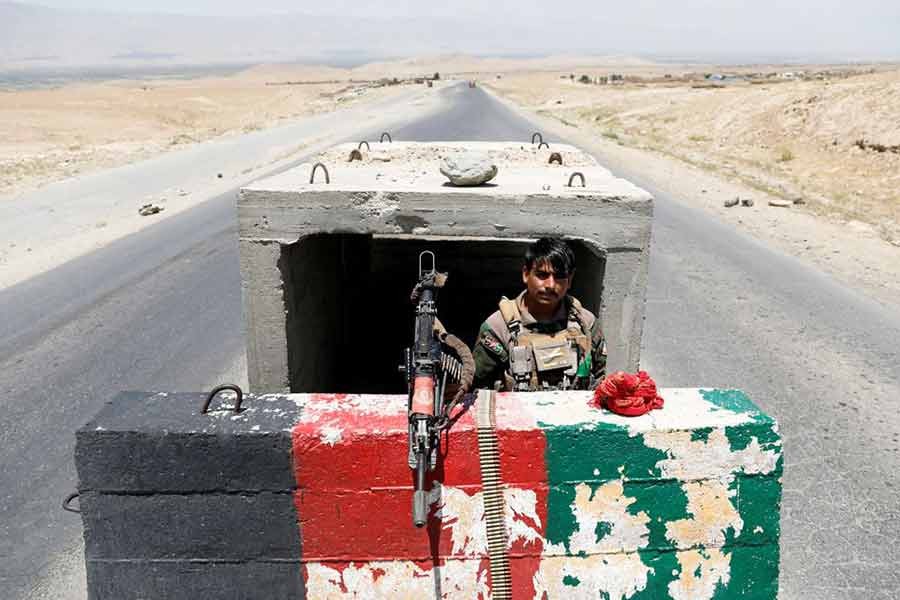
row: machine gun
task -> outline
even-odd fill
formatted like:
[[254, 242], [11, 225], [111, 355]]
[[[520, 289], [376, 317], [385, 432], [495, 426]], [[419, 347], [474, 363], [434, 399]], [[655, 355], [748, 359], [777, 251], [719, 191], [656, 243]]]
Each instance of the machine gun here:
[[[426, 473], [435, 469], [438, 458], [438, 444], [440, 432], [449, 427], [453, 410], [471, 386], [474, 378], [474, 360], [468, 347], [455, 336], [446, 332], [437, 317], [436, 293], [446, 282], [448, 274], [436, 272], [434, 252], [424, 251], [419, 256], [419, 270], [418, 281], [411, 295], [412, 302], [416, 304], [414, 338], [413, 346], [405, 350], [405, 359], [399, 370], [406, 375], [408, 386], [409, 449], [408, 463], [415, 476], [415, 487], [412, 510], [415, 527], [423, 527], [427, 520], [427, 507]], [[457, 387], [450, 400], [445, 403], [445, 395], [449, 385]], [[424, 266], [423, 261], [430, 256], [430, 266]]]

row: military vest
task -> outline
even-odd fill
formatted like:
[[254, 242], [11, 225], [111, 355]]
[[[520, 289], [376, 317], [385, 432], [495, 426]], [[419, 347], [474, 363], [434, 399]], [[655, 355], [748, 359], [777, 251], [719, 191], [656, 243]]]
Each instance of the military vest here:
[[499, 309], [510, 333], [508, 352], [509, 356], [509, 370], [506, 375], [505, 389], [516, 391], [526, 391], [586, 389], [589, 384], [591, 351], [590, 342], [590, 333], [586, 331], [581, 316], [581, 306], [577, 299], [569, 297], [569, 303], [566, 328], [555, 332], [543, 332], [522, 328], [521, 313], [516, 301], [503, 297], [499, 304]]

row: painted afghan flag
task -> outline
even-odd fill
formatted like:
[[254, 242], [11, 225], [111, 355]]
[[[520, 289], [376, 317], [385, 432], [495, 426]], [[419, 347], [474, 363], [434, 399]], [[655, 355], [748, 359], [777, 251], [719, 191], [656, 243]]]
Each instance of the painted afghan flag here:
[[[781, 447], [776, 424], [738, 391], [670, 389], [661, 391], [666, 407], [637, 418], [624, 418], [589, 406], [589, 391], [497, 395], [496, 431], [504, 489], [508, 555], [514, 599], [777, 598]], [[472, 409], [441, 440], [441, 460], [431, 479], [431, 518], [425, 530], [411, 525], [412, 473], [407, 464], [406, 396], [306, 395], [301, 418], [293, 431], [293, 456], [297, 485], [295, 503], [300, 522], [303, 573], [307, 598], [432, 598], [487, 599], [492, 597], [478, 443]]]

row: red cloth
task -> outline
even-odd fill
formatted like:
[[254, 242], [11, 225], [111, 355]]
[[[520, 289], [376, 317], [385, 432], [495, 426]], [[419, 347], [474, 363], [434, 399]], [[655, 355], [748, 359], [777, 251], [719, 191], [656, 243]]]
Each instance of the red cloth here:
[[592, 402], [594, 406], [605, 408], [620, 415], [629, 416], [639, 416], [663, 406], [664, 400], [657, 393], [656, 384], [645, 371], [640, 371], [636, 374], [631, 374], [620, 371], [607, 376], [597, 387]]

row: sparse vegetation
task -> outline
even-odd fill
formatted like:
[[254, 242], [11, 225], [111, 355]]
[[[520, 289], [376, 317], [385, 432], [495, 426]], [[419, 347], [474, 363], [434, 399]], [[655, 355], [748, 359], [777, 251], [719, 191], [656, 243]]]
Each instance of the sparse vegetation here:
[[[895, 111], [900, 70], [893, 67], [870, 73], [855, 69], [809, 71], [801, 80], [780, 79], [777, 72], [738, 73], [735, 80], [717, 91], [691, 89], [694, 84], [719, 83], [703, 79], [703, 73], [680, 73], [667, 80], [663, 72], [635, 69], [640, 75], [626, 75], [632, 85], [614, 86], [602, 76], [602, 86], [567, 87], [565, 106], [553, 105], [562, 87], [552, 85], [561, 73], [521, 74], [506, 77], [498, 90], [526, 106], [549, 106], [548, 114], [590, 124], [597, 138], [612, 140], [621, 145], [653, 150], [791, 201], [800, 195], [807, 200], [803, 210], [836, 218], [859, 220], [894, 232], [890, 240], [900, 240], [900, 204], [896, 178], [900, 157], [900, 128]], [[775, 84], [770, 89], [750, 84], [755, 81]], [[633, 85], [640, 80], [648, 84], [645, 89]], [[840, 202], [842, 193], [853, 202]]]
[[592, 83], [592, 80], [588, 75], [584, 74], [577, 80], [581, 83], [584, 84], [588, 84]]
[[854, 142], [854, 145], [863, 150], [872, 150], [879, 153], [889, 152], [897, 154], [900, 154], [900, 145], [888, 145], [877, 143], [871, 143], [864, 139], [859, 139]]
[[782, 148], [779, 153], [779, 157], [775, 160], [780, 163], [784, 163], [792, 161], [795, 157], [793, 153], [790, 149], [786, 148]]

